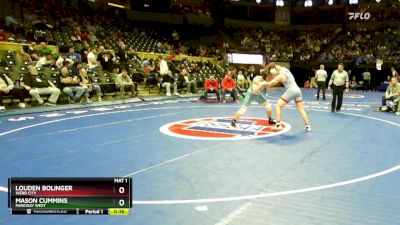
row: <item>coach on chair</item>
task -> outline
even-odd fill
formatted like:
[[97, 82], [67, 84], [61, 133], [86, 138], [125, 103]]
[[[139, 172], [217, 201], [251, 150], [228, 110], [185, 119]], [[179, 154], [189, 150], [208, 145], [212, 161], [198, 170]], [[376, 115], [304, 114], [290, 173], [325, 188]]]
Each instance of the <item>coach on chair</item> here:
[[[333, 72], [329, 82], [329, 88], [330, 86], [333, 90], [333, 95], [331, 107], [331, 112], [335, 112], [335, 109], [338, 113], [341, 109], [343, 98], [343, 94], [345, 87], [347, 92], [348, 91], [349, 85], [349, 78], [348, 73], [344, 70], [344, 66], [342, 62], [338, 65], [338, 69]], [[337, 97], [337, 101], [336, 103], [336, 99]]]

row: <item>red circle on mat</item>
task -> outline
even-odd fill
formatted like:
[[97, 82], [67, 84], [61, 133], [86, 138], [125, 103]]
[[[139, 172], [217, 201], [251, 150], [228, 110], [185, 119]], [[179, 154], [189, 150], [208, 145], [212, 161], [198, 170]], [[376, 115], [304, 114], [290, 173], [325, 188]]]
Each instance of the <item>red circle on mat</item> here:
[[239, 140], [261, 138], [275, 136], [289, 131], [292, 127], [287, 123], [281, 122], [282, 126], [282, 130], [273, 130], [274, 125], [270, 125], [267, 119], [255, 118], [241, 118], [236, 122], [237, 127], [232, 127], [231, 122], [232, 118], [224, 117], [211, 117], [207, 118], [197, 118], [173, 122], [162, 126], [159, 130], [163, 133], [170, 136], [188, 139], [207, 140]]

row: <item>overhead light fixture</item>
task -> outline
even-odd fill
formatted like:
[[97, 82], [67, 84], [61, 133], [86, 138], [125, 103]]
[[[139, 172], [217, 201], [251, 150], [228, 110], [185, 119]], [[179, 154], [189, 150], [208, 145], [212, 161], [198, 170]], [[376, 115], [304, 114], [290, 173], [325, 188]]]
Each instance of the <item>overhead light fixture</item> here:
[[349, 0], [349, 4], [358, 4], [358, 0]]
[[333, 5], [333, 0], [329, 0], [328, 3], [328, 5]]
[[382, 1], [380, 0], [376, 0], [377, 3], [380, 3]]
[[256, 3], [259, 4], [261, 3], [261, 0], [256, 0]]
[[307, 7], [312, 7], [313, 4], [311, 0], [307, 0], [304, 2], [304, 6]]
[[109, 1], [108, 5], [111, 6], [120, 8], [124, 8], [124, 6], [122, 5], [111, 3]]

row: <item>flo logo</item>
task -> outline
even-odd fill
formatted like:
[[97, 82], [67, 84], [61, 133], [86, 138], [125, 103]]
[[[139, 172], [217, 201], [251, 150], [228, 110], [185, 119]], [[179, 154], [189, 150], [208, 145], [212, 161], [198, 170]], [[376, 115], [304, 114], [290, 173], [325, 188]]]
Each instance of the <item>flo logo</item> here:
[[362, 12], [361, 13], [359, 12], [348, 12], [349, 18], [348, 16], [349, 20], [369, 20], [371, 18], [371, 14], [368, 12], [364, 12], [366, 13]]
[[237, 127], [232, 127], [230, 124], [232, 118], [216, 117], [211, 118], [199, 118], [174, 122], [165, 125], [160, 128], [160, 131], [165, 134], [170, 136], [188, 139], [207, 140], [239, 140], [261, 138], [275, 136], [286, 132], [292, 129], [290, 125], [282, 122], [283, 129], [279, 130], [273, 130], [274, 125], [269, 125], [268, 121], [267, 119], [253, 118], [242, 118], [236, 122]]

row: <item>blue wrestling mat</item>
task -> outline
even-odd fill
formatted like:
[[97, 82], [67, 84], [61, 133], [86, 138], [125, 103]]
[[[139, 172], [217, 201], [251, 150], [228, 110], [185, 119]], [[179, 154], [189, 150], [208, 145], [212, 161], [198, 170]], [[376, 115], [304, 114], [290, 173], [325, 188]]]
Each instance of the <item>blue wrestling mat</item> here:
[[[258, 104], [251, 105], [244, 118], [238, 121], [238, 128], [230, 128], [230, 119], [239, 108], [241, 103], [205, 103], [186, 98], [97, 106], [18, 115], [0, 116], [1, 169], [0, 174], [0, 224], [11, 225], [41, 225], [45, 224], [74, 225], [102, 224], [117, 225], [265, 225], [356, 224], [395, 225], [400, 223], [400, 153], [400, 116], [390, 113], [374, 112], [372, 108], [379, 106], [382, 93], [370, 92], [352, 92], [344, 97], [344, 104], [340, 113], [330, 113], [330, 97], [325, 101], [315, 101], [315, 90], [303, 90], [305, 108], [309, 115], [313, 131], [308, 133], [303, 130], [304, 125], [292, 101], [283, 111], [284, 130], [275, 133], [265, 121], [265, 112]], [[129, 216], [23, 216], [11, 215], [7, 205], [7, 181], [8, 177], [131, 177], [133, 181], [133, 206]], [[269, 98], [274, 105], [280, 94], [280, 90], [270, 93]]]

